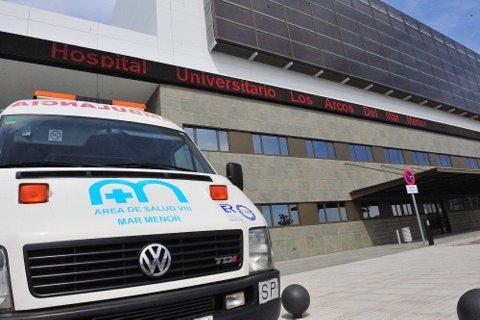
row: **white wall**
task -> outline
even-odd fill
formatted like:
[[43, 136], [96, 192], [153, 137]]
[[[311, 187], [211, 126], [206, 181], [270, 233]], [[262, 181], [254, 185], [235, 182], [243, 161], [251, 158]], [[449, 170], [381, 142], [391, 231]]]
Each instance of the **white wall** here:
[[262, 83], [342, 100], [403, 114], [480, 131], [480, 122], [404, 101], [290, 71], [213, 52], [208, 52], [203, 0], [157, 0], [157, 36], [149, 35], [85, 20], [0, 1], [0, 31], [2, 31], [93, 48], [165, 63], [182, 66]]
[[8, 32], [37, 38], [61, 42], [91, 48], [137, 57], [150, 60], [158, 60], [158, 37], [107, 25], [47, 11], [6, 2], [0, 0], [0, 31]]

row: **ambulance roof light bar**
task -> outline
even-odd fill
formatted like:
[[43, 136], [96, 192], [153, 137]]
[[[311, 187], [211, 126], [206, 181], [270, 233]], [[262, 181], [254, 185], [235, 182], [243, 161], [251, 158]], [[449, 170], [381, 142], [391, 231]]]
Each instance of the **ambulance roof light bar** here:
[[72, 100], [76, 100], [76, 96], [71, 94], [61, 93], [46, 91], [39, 90], [35, 90], [34, 93], [34, 99], [61, 99]]
[[91, 97], [79, 96], [71, 94], [54, 92], [39, 90], [35, 90], [33, 95], [34, 99], [52, 99], [73, 100], [77, 100], [97, 103], [108, 104], [127, 107], [135, 108], [145, 110], [147, 105], [140, 103], [119, 100], [112, 100], [95, 98]]

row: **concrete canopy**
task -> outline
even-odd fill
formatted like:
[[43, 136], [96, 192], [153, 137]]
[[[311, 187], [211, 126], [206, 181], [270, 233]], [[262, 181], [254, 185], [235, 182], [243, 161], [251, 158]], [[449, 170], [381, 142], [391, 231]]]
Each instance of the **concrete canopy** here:
[[[417, 187], [419, 192], [418, 196], [424, 198], [442, 198], [465, 197], [469, 195], [476, 195], [480, 193], [480, 170], [435, 167], [431, 169], [415, 173]], [[375, 185], [355, 190], [350, 193], [353, 200], [360, 201], [367, 201], [385, 199], [401, 199], [410, 197], [406, 190], [406, 184], [403, 177]]]

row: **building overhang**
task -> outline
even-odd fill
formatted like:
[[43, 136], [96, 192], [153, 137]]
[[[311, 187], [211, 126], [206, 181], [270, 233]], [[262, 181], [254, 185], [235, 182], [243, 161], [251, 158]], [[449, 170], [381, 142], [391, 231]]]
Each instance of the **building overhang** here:
[[[470, 195], [480, 195], [480, 170], [444, 168], [435, 167], [431, 169], [415, 173], [416, 183], [420, 197], [431, 198], [429, 197], [444, 198], [464, 197]], [[350, 193], [353, 200], [358, 201], [378, 201], [384, 199], [400, 199], [410, 197], [406, 190], [406, 183], [402, 177], [397, 179], [355, 190]]]
[[[16, 100], [30, 97], [34, 90], [44, 90], [105, 99], [111, 99], [146, 103], [155, 100], [153, 95], [159, 84], [175, 85], [276, 103], [291, 107], [308, 109], [404, 127], [409, 129], [432, 132], [480, 141], [480, 134], [478, 130], [417, 117], [413, 115], [393, 112], [371, 106], [295, 90], [209, 72], [187, 68], [135, 57], [57, 42], [8, 33], [0, 32], [0, 70], [2, 70], [0, 103], [3, 107]], [[282, 67], [294, 68], [297, 64], [285, 62]], [[341, 81], [354, 82], [353, 78], [343, 76]], [[328, 71], [318, 72], [314, 75], [323, 75]], [[370, 87], [364, 83], [361, 88]]]

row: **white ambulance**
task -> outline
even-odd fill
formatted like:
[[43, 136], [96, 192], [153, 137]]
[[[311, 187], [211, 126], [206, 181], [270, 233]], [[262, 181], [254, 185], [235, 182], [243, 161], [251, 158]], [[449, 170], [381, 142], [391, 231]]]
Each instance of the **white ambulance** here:
[[56, 95], [59, 99], [38, 99], [16, 101], [1, 112], [0, 123], [0, 319], [231, 319], [278, 319], [280, 311], [279, 271], [274, 269], [269, 235], [264, 219], [253, 203], [242, 193], [243, 181], [241, 167], [233, 163], [227, 164], [227, 178], [217, 174], [198, 149], [180, 127], [158, 115], [147, 112], [135, 105], [114, 102], [100, 103], [74, 100], [69, 96]]

